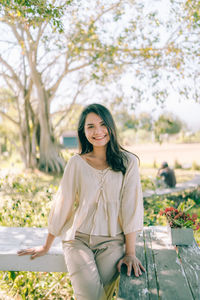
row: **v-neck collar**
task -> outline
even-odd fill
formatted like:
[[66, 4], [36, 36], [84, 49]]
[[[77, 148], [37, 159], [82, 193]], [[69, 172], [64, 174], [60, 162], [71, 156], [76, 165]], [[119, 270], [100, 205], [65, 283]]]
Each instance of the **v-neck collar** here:
[[98, 169], [89, 164], [86, 160], [82, 158], [80, 154], [76, 154], [80, 157], [81, 161], [82, 161], [88, 166], [94, 170], [99, 172], [103, 172], [102, 173], [110, 169], [110, 167], [108, 167], [104, 169]]

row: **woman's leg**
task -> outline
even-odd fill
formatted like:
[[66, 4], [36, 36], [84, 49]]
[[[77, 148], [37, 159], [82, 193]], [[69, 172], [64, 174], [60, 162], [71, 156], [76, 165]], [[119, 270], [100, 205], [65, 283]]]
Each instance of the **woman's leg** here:
[[79, 239], [75, 239], [75, 240], [63, 243], [63, 247], [65, 259], [67, 267], [70, 277], [75, 296], [77, 300], [94, 300], [107, 299], [105, 295], [104, 289], [99, 274], [94, 257], [94, 253], [87, 245], [87, 240], [85, 244], [85, 242]]
[[[121, 234], [114, 237], [110, 237], [106, 238], [104, 243], [102, 243], [98, 244], [98, 237], [96, 242], [97, 242], [96, 246], [97, 250], [95, 256], [95, 258], [101, 280], [103, 283], [104, 289], [106, 293], [107, 299], [112, 299], [112, 296], [115, 289], [118, 289], [119, 279], [119, 274], [117, 268], [117, 264], [124, 254], [124, 236], [125, 235]], [[104, 249], [103, 251], [100, 249]]]

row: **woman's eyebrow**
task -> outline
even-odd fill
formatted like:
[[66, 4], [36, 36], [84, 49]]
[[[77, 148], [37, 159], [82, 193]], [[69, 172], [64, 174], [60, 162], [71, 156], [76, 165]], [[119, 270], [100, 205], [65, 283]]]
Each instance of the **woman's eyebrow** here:
[[[86, 126], [90, 126], [95, 124], [94, 123], [86, 123]], [[99, 124], [104, 124], [104, 121], [100, 121]]]

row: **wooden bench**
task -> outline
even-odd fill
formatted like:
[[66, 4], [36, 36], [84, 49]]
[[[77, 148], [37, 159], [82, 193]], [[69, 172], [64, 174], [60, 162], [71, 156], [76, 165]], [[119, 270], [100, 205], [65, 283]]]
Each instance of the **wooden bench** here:
[[[130, 300], [134, 299], [141, 300], [153, 299], [180, 300], [195, 300], [200, 299], [200, 249], [194, 240], [193, 246], [183, 246], [179, 247], [171, 246], [170, 239], [166, 227], [146, 227], [143, 232], [138, 235], [136, 248], [138, 257], [146, 268], [146, 273], [137, 279], [132, 273], [131, 277], [126, 277], [126, 266], [122, 268], [120, 283], [118, 300]], [[44, 242], [47, 233], [47, 229], [41, 228], [18, 228], [0, 227], [0, 270], [5, 271], [24, 271], [67, 272], [62, 252], [61, 241], [57, 237], [52, 247], [48, 254], [34, 260], [30, 260], [29, 256], [24, 256], [20, 257], [16, 254], [19, 249], [40, 245]]]

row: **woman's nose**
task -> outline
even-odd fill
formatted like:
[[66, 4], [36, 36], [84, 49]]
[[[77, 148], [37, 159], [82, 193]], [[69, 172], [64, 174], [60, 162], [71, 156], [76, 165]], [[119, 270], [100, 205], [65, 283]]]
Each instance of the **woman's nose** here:
[[102, 132], [102, 128], [98, 126], [98, 127], [95, 128], [95, 134], [98, 134]]

